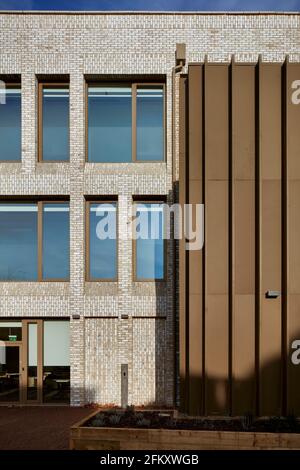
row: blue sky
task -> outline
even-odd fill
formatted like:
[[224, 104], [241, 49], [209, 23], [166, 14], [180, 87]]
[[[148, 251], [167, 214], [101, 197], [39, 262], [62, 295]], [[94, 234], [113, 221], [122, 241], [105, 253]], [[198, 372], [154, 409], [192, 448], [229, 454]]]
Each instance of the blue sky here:
[[132, 11], [136, 10], [149, 11], [248, 11], [300, 11], [300, 0], [201, 0], [0, 0], [0, 10], [91, 10], [100, 11], [123, 10]]

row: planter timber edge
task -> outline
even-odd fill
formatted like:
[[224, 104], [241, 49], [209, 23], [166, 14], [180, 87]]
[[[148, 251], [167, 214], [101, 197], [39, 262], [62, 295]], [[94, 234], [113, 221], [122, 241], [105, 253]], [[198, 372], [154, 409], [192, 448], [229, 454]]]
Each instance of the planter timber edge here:
[[291, 450], [300, 449], [300, 433], [295, 433], [248, 432], [224, 431], [190, 430], [157, 429], [133, 428], [103, 427], [95, 427], [85, 426], [85, 423], [97, 414], [100, 410], [96, 410], [88, 416], [71, 427], [70, 432], [70, 450], [77, 450], [194, 450], [254, 450], [287, 449]]

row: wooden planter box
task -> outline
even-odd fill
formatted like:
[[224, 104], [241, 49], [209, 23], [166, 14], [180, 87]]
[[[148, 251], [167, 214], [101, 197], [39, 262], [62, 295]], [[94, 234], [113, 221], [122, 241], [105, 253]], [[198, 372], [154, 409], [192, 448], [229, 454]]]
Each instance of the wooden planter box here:
[[188, 430], [150, 429], [124, 428], [98, 427], [85, 427], [84, 424], [100, 411], [98, 410], [71, 427], [70, 440], [70, 449], [75, 450], [235, 450], [300, 449], [300, 434], [292, 433], [244, 432]]

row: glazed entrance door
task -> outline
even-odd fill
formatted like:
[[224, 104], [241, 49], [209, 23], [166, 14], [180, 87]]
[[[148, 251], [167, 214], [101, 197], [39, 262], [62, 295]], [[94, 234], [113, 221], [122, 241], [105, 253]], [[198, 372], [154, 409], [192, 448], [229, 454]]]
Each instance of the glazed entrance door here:
[[42, 320], [23, 320], [22, 324], [23, 326], [23, 331], [22, 333], [24, 349], [23, 353], [22, 370], [22, 374], [24, 386], [22, 396], [22, 401], [26, 403], [42, 403], [43, 374], [42, 365], [42, 333], [43, 335]]
[[10, 342], [3, 342], [1, 345], [1, 353], [0, 376], [0, 402], [18, 403], [20, 401], [21, 393], [21, 345], [9, 343]]

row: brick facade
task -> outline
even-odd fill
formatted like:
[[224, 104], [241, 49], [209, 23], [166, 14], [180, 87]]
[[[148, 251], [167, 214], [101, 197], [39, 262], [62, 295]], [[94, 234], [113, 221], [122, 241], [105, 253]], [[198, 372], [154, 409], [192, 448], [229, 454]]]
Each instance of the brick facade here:
[[[173, 172], [178, 178], [178, 86], [175, 87], [175, 124], [174, 149], [172, 142], [172, 71], [174, 65], [176, 43], [185, 42], [187, 49], [187, 62], [201, 62], [208, 53], [208, 61], [228, 61], [233, 53], [237, 61], [256, 61], [259, 53], [264, 61], [282, 61], [287, 53], [292, 61], [300, 61], [300, 15], [145, 14], [48, 14], [0, 13], [0, 74], [20, 74], [22, 87], [22, 163], [0, 163], [0, 195], [66, 195], [70, 197], [70, 222], [71, 266], [70, 283], [0, 283], [0, 317], [71, 317], [71, 404], [76, 405], [89, 402], [121, 404], [121, 364], [128, 364], [129, 378], [129, 403], [174, 405], [176, 310], [174, 306], [174, 247], [171, 241], [168, 245], [167, 281], [159, 283], [132, 283], [132, 242], [120, 240], [118, 248], [118, 282], [85, 283], [85, 257], [84, 196], [118, 195], [119, 231], [126, 228], [133, 195], [165, 195], [171, 203], [174, 198]], [[140, 75], [147, 76], [166, 76], [167, 114], [166, 136], [167, 140], [166, 163], [95, 164], [85, 163], [85, 76]], [[53, 75], [68, 74], [70, 81], [70, 163], [37, 163], [37, 77]]]

